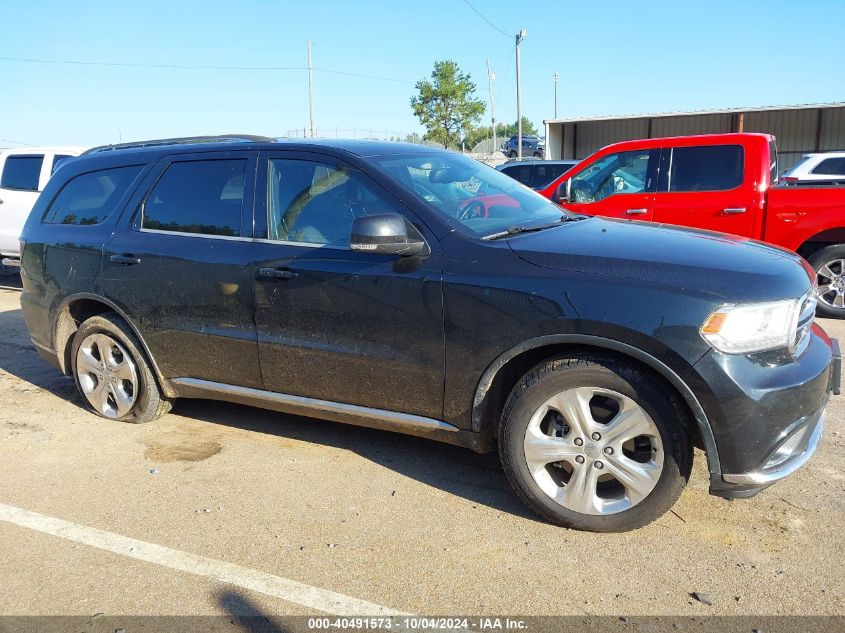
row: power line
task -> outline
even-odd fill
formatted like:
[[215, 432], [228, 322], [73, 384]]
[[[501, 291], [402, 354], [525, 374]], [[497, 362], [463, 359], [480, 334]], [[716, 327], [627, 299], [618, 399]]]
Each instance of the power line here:
[[502, 34], [509, 38], [513, 38], [513, 35], [508, 33], [494, 24], [469, 2], [469, 0], [464, 0], [465, 4], [471, 8], [476, 14], [490, 26], [497, 31]]
[[[228, 71], [268, 71], [272, 72], [281, 71], [308, 71], [308, 66], [230, 66], [208, 65], [186, 65], [91, 61], [4, 57], [0, 57], [0, 61], [27, 63], [88, 66], [132, 68], [164, 69], [169, 70], [205, 70]], [[413, 84], [413, 81], [401, 79], [315, 67], [314, 71], [359, 78]]]
[[14, 145], [32, 146], [31, 144], [12, 140], [3, 138], [0, 138], [0, 142], [13, 144]]

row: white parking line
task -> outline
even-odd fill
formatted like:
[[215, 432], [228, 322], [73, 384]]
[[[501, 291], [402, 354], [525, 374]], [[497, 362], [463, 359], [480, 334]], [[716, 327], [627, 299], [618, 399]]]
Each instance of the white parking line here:
[[405, 614], [379, 605], [260, 571], [146, 542], [90, 527], [77, 524], [8, 505], [0, 504], [0, 520], [12, 524], [121, 555], [230, 584], [323, 612], [341, 615], [372, 615], [393, 616]]

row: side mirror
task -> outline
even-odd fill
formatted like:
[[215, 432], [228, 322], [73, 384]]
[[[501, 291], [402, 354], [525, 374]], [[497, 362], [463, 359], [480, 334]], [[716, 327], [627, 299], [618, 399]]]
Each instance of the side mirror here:
[[427, 245], [422, 235], [399, 214], [392, 213], [357, 217], [353, 222], [351, 230], [350, 243], [351, 250], [358, 251], [397, 255], [407, 257], [419, 254]]
[[556, 190], [553, 193], [551, 197], [551, 201], [559, 205], [570, 201], [571, 183], [571, 179], [568, 180], [560, 184]]

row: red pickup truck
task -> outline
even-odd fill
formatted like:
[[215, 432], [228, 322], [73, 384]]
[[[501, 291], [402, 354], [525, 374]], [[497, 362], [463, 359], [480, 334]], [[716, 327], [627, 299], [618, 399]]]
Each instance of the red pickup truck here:
[[835, 183], [805, 186], [777, 185], [777, 156], [775, 138], [767, 134], [735, 133], [625, 141], [605, 147], [566, 172], [540, 192], [566, 209], [578, 213], [658, 222], [713, 230], [765, 241], [796, 251], [808, 260], [817, 272], [819, 291], [819, 314], [845, 318], [845, 187]]

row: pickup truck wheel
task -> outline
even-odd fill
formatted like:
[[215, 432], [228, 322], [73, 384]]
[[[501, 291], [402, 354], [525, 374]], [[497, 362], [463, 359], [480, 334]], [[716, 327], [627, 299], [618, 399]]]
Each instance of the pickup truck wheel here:
[[681, 405], [667, 393], [666, 385], [650, 373], [611, 358], [577, 355], [548, 361], [532, 369], [513, 389], [504, 407], [499, 433], [500, 457], [510, 482], [523, 501], [542, 517], [563, 527], [600, 532], [619, 532], [638, 528], [658, 518], [672, 507], [689, 479], [692, 463], [692, 447], [687, 430], [687, 417]]
[[88, 319], [82, 323], [74, 336], [71, 356], [73, 373], [78, 390], [88, 408], [102, 417], [132, 423], [143, 423], [151, 421], [167, 412], [172, 403], [163, 396], [141, 350], [141, 345], [126, 322], [116, 314], [106, 313]]
[[835, 244], [818, 250], [809, 257], [808, 261], [816, 272], [818, 288], [818, 297], [817, 314], [827, 317], [838, 318], [845, 318], [845, 244]]

